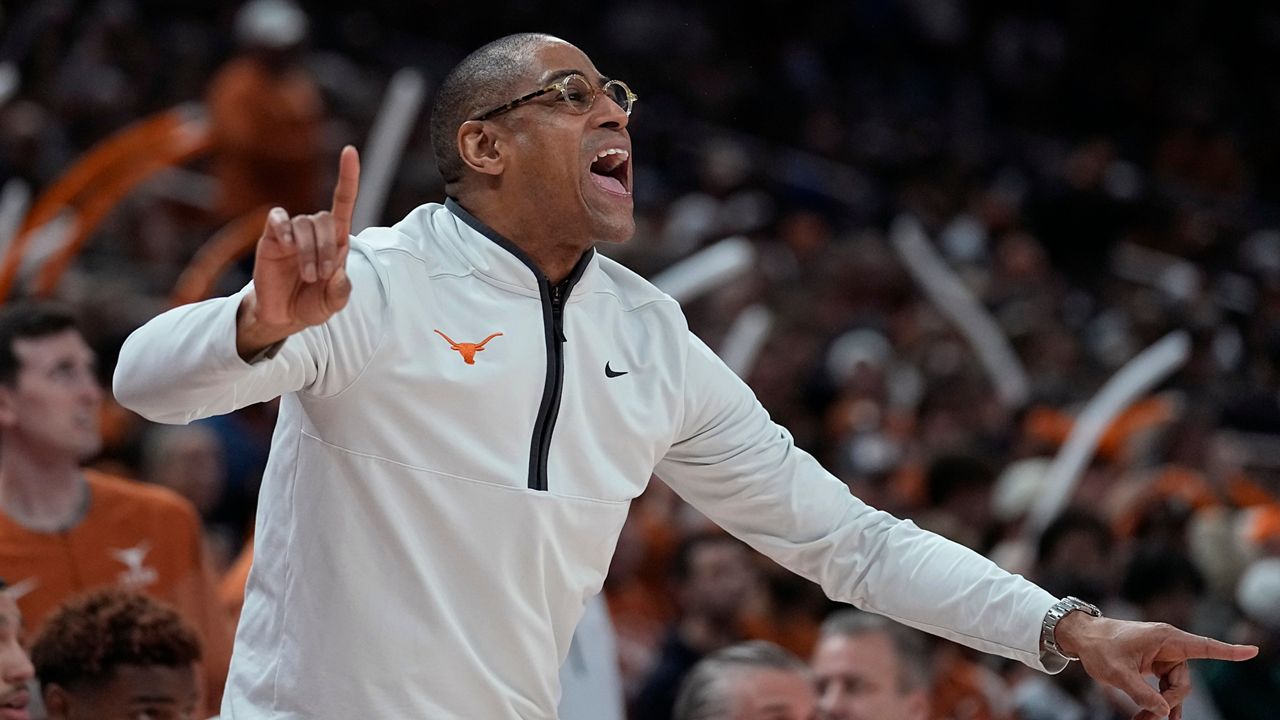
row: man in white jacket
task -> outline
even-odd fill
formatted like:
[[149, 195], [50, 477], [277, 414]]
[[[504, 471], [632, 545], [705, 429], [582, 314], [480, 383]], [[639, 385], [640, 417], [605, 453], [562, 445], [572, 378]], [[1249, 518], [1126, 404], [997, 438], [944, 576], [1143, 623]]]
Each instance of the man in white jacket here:
[[[689, 332], [678, 304], [636, 275], [593, 251], [595, 242], [623, 242], [634, 233], [629, 116], [635, 97], [623, 83], [603, 77], [581, 50], [551, 36], [521, 35], [499, 39], [470, 55], [441, 83], [432, 113], [433, 142], [450, 201], [416, 209], [395, 226], [348, 235], [360, 172], [354, 148], [344, 149], [331, 212], [295, 216], [273, 209], [257, 248], [253, 283], [236, 295], [177, 308], [140, 328], [123, 347], [114, 386], [120, 402], [157, 421], [183, 423], [281, 395], [281, 410], [257, 513], [257, 548], [223, 704], [225, 718], [554, 718], [558, 672], [586, 600], [600, 590], [627, 508], [655, 472], [702, 512], [761, 552], [817, 583], [832, 597], [980, 649], [1054, 671], [1076, 654], [1095, 677], [1125, 689], [1153, 717], [1175, 712], [1187, 691], [1189, 657], [1245, 658], [1256, 652], [1163, 627], [1093, 617], [1087, 604], [1058, 599], [970, 551], [862, 504], [775, 425], [747, 387]], [[1160, 691], [1143, 683], [1142, 672], [1161, 676]]]

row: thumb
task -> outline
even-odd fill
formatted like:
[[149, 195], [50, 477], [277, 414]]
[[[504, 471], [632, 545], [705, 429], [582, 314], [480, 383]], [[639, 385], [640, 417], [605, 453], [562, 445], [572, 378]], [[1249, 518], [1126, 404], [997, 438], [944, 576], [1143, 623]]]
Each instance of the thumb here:
[[273, 239], [285, 246], [291, 246], [293, 242], [292, 230], [288, 213], [282, 207], [276, 206], [269, 211], [262, 233], [262, 239]]
[[1126, 694], [1138, 705], [1158, 718], [1164, 718], [1168, 716], [1170, 709], [1168, 704], [1156, 689], [1147, 684], [1137, 673], [1122, 671], [1112, 679], [1112, 684]]
[[344, 267], [340, 266], [330, 277], [326, 284], [324, 292], [324, 306], [331, 313], [335, 313], [342, 309], [348, 302], [352, 288], [349, 278]]

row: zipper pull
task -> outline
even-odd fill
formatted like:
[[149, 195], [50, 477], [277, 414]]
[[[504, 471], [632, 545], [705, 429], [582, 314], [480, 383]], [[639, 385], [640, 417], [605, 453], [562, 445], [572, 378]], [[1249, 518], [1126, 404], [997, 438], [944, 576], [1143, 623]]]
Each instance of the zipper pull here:
[[563, 295], [563, 287], [561, 283], [551, 288], [551, 294], [553, 317], [553, 325], [557, 340], [561, 343], [566, 342], [563, 327], [563, 312], [564, 308]]

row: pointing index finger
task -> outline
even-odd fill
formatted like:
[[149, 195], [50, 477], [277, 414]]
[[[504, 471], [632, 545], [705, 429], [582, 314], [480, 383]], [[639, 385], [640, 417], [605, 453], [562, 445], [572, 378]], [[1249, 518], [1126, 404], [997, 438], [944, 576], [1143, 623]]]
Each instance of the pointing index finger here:
[[1202, 657], [1212, 659], [1238, 661], [1250, 659], [1258, 653], [1258, 647], [1249, 645], [1237, 645], [1206, 638], [1206, 641]]
[[360, 165], [358, 153], [352, 145], [346, 145], [341, 154], [338, 178], [334, 191], [331, 211], [335, 221], [335, 230], [336, 240], [340, 247], [346, 245], [350, 234], [350, 227], [359, 188]]
[[1234, 661], [1240, 661], [1249, 659], [1255, 656], [1259, 650], [1256, 646], [1231, 644], [1211, 638], [1186, 633], [1180, 638], [1177, 647], [1186, 659], [1208, 659]]

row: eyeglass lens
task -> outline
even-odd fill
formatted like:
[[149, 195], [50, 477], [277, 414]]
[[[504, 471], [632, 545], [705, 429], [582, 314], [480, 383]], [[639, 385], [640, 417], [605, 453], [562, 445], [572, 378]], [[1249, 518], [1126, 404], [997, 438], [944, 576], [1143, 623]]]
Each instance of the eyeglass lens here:
[[620, 107], [629, 115], [631, 111], [631, 101], [626, 86], [619, 81], [611, 81], [604, 86], [605, 93]]
[[[596, 92], [585, 78], [578, 75], [571, 75], [564, 80], [563, 88], [561, 93], [564, 100], [577, 112], [585, 112], [590, 109]], [[625, 86], [618, 81], [611, 81], [604, 86], [603, 91], [611, 100], [630, 114], [630, 97]]]

